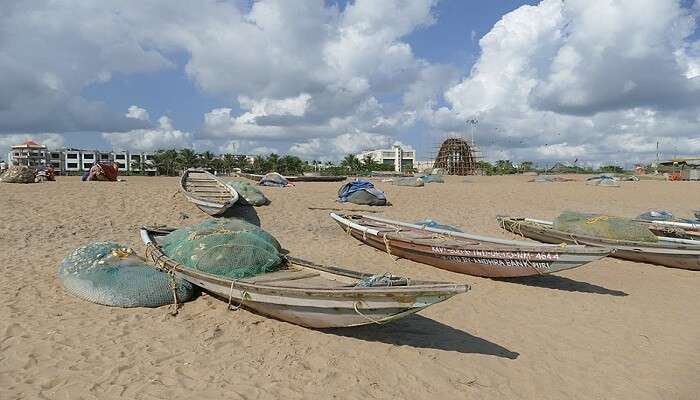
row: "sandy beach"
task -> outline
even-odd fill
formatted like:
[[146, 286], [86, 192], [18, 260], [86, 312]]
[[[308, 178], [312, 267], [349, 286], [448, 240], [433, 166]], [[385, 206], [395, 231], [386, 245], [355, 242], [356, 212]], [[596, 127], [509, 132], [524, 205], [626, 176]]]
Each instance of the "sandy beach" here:
[[[608, 258], [557, 275], [507, 281], [471, 277], [392, 257], [349, 238], [328, 216], [328, 212], [308, 207], [364, 208], [334, 203], [339, 183], [300, 183], [292, 188], [261, 188], [273, 203], [244, 213], [274, 235], [292, 255], [367, 272], [390, 272], [414, 278], [468, 283], [472, 290], [405, 319], [387, 325], [326, 331], [311, 330], [244, 311], [227, 311], [225, 302], [205, 294], [184, 305], [176, 317], [169, 315], [167, 307], [126, 309], [104, 307], [65, 294], [56, 277], [57, 265], [72, 249], [92, 241], [105, 240], [123, 243], [142, 253], [137, 228], [146, 224], [183, 225], [208, 218], [177, 192], [177, 178], [128, 176], [120, 183], [80, 182], [78, 177], [59, 177], [57, 182], [38, 184], [0, 184], [0, 252], [3, 256], [0, 281], [0, 399], [179, 399], [183, 398], [270, 399], [392, 399], [695, 399], [700, 391], [700, 311], [700, 273]], [[550, 219], [565, 209], [601, 212], [630, 217], [651, 209], [666, 209], [684, 217], [700, 207], [700, 186], [693, 182], [624, 181], [621, 188], [586, 186], [583, 181], [562, 183], [529, 183], [526, 176], [500, 177], [448, 177], [446, 184], [430, 184], [423, 188], [396, 187], [375, 180], [394, 206], [375, 209], [386, 217], [408, 221], [430, 218], [476, 233], [516, 238], [498, 227], [495, 215], [508, 214]]]

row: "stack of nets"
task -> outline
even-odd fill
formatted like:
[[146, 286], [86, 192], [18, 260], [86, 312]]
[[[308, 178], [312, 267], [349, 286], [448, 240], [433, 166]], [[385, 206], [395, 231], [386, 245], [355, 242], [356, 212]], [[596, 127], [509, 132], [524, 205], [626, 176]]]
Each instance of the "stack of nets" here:
[[160, 243], [163, 253], [188, 268], [223, 277], [235, 279], [249, 277], [269, 272], [274, 272], [281, 268], [283, 259], [280, 253], [281, 247], [275, 238], [255, 225], [239, 219], [217, 219], [208, 220], [198, 224], [178, 229], [165, 236]]
[[26, 166], [11, 166], [0, 178], [0, 182], [9, 183], [35, 183], [35, 170], [30, 168]]
[[405, 177], [403, 178], [396, 178], [392, 179], [392, 184], [395, 185], [401, 186], [420, 187], [424, 186], [424, 182], [421, 178], [417, 177]]
[[564, 211], [554, 220], [553, 227], [558, 230], [576, 234], [594, 237], [612, 239], [632, 241], [655, 242], [659, 239], [645, 225], [626, 218], [617, 217], [598, 214], [582, 213], [570, 211]]
[[265, 205], [269, 203], [269, 199], [256, 187], [248, 182], [230, 181], [226, 184], [235, 190], [239, 195], [238, 203], [245, 205], [260, 206]]
[[143, 260], [135, 256], [131, 250], [119, 244], [111, 242], [96, 242], [79, 247], [63, 260], [59, 266], [58, 277], [66, 291], [82, 299], [99, 304], [122, 307], [154, 307], [174, 303], [172, 283], [174, 283], [178, 302], [189, 300], [193, 294], [193, 288], [191, 284], [179, 278], [172, 278], [166, 273], [146, 264]]

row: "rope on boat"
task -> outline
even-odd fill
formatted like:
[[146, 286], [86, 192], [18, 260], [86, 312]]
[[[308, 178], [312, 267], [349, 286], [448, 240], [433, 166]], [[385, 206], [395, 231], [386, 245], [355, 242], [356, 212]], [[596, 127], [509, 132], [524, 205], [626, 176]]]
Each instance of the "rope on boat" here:
[[353, 303], [353, 308], [356, 313], [369, 321], [378, 325], [382, 325], [383, 323], [382, 321], [378, 320], [375, 319], [369, 316], [364, 314], [358, 309], [358, 304], [362, 301], [358, 300]]
[[240, 309], [243, 306], [246, 296], [250, 296], [249, 295], [247, 291], [243, 291], [241, 295], [241, 299], [239, 303], [237, 305], [233, 306], [232, 307], [233, 297], [233, 292], [234, 286], [237, 281], [233, 280], [231, 283], [229, 294], [227, 309], [229, 310], [236, 311]]
[[154, 258], [153, 249], [150, 244], [146, 249], [146, 254], [150, 256], [155, 263], [157, 269], [167, 273], [170, 279], [170, 286], [173, 296], [173, 302], [170, 307], [170, 314], [175, 317], [178, 314], [180, 306], [177, 295], [177, 284], [176, 279], [175, 272], [174, 268], [170, 267], [163, 258], [166, 258], [165, 254], [161, 253], [161, 254]]

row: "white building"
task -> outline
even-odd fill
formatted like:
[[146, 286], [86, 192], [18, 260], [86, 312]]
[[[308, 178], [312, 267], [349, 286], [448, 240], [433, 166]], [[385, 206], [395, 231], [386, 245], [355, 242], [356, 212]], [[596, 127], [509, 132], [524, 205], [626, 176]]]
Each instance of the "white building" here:
[[70, 172], [81, 172], [80, 155], [80, 151], [75, 149], [67, 149], [62, 151], [62, 154], [64, 162], [63, 164], [64, 166], [63, 171]]
[[357, 155], [357, 157], [362, 163], [367, 157], [371, 157], [373, 162], [392, 166], [396, 172], [403, 172], [413, 168], [415, 161], [415, 150], [405, 150], [399, 146], [395, 145], [390, 149], [382, 149], [366, 151]]
[[30, 167], [39, 165], [46, 162], [46, 156], [47, 148], [44, 146], [36, 143], [31, 140], [27, 140], [22, 144], [11, 146], [11, 151], [8, 155], [8, 161], [11, 165], [15, 164]]
[[97, 162], [111, 163], [116, 162], [121, 173], [130, 171], [139, 172], [145, 172], [153, 174], [157, 171], [154, 164], [154, 153], [143, 153], [139, 152], [131, 153], [127, 151], [115, 152], [107, 152], [96, 150], [88, 150], [68, 148], [57, 150], [49, 150], [45, 147], [30, 140], [22, 144], [11, 147], [11, 151], [8, 155], [8, 164], [26, 165], [31, 167], [43, 164], [51, 164], [57, 173], [65, 172], [78, 173], [87, 171]]

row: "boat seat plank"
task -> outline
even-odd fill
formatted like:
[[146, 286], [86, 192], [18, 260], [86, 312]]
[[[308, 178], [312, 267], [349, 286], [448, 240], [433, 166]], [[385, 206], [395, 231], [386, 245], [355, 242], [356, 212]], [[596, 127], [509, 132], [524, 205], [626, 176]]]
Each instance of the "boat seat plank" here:
[[307, 271], [299, 269], [283, 269], [285, 270], [276, 271], [239, 280], [242, 282], [258, 284], [261, 283], [266, 283], [285, 281], [289, 281], [313, 277], [320, 276], [320, 272], [311, 271]]

